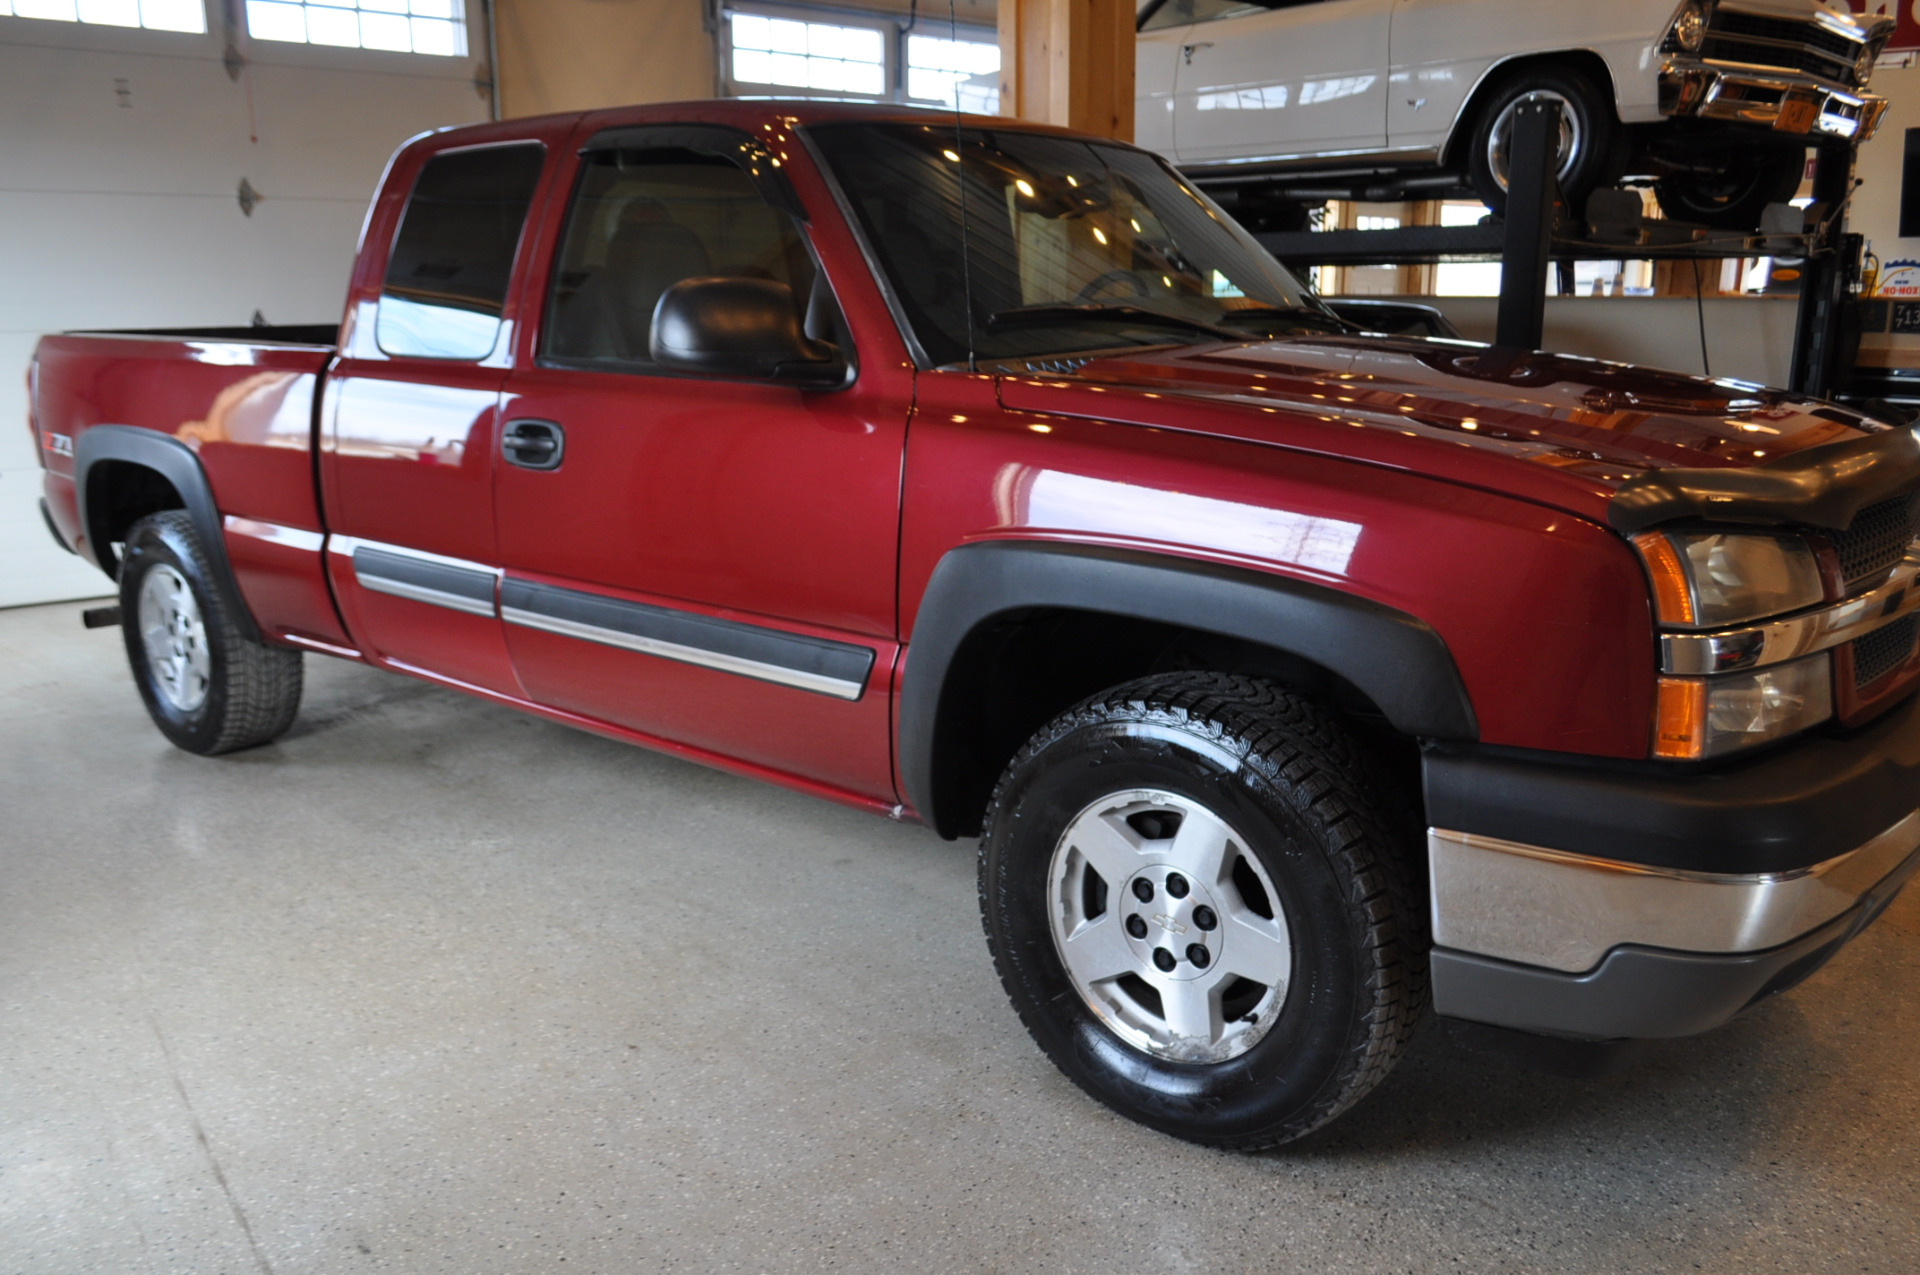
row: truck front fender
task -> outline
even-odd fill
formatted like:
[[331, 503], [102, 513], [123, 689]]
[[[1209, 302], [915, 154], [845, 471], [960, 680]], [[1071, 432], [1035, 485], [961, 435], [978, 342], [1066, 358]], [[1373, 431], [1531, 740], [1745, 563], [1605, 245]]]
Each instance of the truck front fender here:
[[260, 642], [261, 634], [239, 590], [226, 550], [222, 520], [205, 471], [195, 453], [182, 441], [149, 429], [104, 423], [87, 428], [76, 440], [74, 451], [74, 481], [79, 518], [95, 563], [112, 578], [118, 579], [119, 562], [112, 545], [117, 536], [109, 511], [98, 506], [94, 468], [110, 462], [149, 470], [165, 480], [179, 496], [182, 508], [190, 515], [208, 557], [223, 602], [247, 638]]
[[1445, 642], [1431, 626], [1401, 611], [1337, 590], [1268, 573], [1158, 554], [1104, 547], [989, 540], [949, 551], [932, 573], [912, 630], [900, 700], [898, 732], [899, 764], [904, 793], [920, 817], [944, 837], [955, 837], [961, 820], [954, 722], [971, 691], [952, 675], [956, 657], [981, 626], [1027, 613], [1062, 610], [1117, 616], [1258, 644], [1318, 666], [1347, 681], [1374, 702], [1395, 729], [1411, 738], [1478, 740], [1477, 723], [1465, 685]]

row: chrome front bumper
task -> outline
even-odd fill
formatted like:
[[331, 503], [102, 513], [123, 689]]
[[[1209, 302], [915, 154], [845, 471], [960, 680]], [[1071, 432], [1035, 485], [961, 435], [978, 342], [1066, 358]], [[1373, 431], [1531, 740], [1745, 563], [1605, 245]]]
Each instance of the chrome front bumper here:
[[1849, 91], [1821, 79], [1795, 72], [1670, 57], [1661, 68], [1659, 86], [1660, 113], [1670, 117], [1690, 117], [1741, 123], [1791, 136], [1833, 136], [1862, 142], [1872, 137], [1889, 103], [1874, 93]]
[[1439, 829], [1428, 833], [1434, 934], [1433, 979], [1435, 1009], [1439, 1014], [1528, 1031], [1597, 1039], [1683, 1035], [1716, 1027], [1753, 1000], [1803, 978], [1866, 926], [1920, 867], [1920, 810], [1853, 850], [1803, 870], [1771, 874], [1723, 875], [1637, 865]]

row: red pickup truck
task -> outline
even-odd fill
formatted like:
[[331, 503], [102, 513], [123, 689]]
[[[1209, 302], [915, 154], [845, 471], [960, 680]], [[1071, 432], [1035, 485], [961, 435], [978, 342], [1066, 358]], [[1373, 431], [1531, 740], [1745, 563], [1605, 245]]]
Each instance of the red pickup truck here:
[[1753, 386], [1451, 341], [1368, 336], [1342, 322], [1161, 159], [1135, 148], [1007, 120], [804, 103], [707, 102], [559, 116], [434, 132], [399, 150], [368, 215], [341, 325], [336, 328], [74, 333], [39, 343], [30, 406], [53, 535], [118, 580], [124, 641], [147, 709], [173, 743], [209, 755], [269, 742], [295, 717], [305, 651], [371, 663], [587, 729], [929, 825], [944, 838], [981, 834], [980, 897], [991, 955], [1029, 1033], [1090, 1095], [1159, 1130], [1226, 1147], [1284, 1143], [1334, 1118], [1385, 1076], [1429, 1008], [1508, 1044], [1573, 1049], [1700, 1032], [1808, 974], [1877, 915], [1920, 862], [1920, 442], [1913, 431]]

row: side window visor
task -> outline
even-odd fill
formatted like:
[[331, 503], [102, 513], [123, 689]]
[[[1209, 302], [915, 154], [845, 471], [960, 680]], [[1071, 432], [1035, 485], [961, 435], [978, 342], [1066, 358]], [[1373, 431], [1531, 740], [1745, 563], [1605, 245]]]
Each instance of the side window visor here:
[[514, 258], [545, 156], [540, 144], [516, 144], [445, 153], [429, 160], [417, 178], [393, 246], [374, 330], [379, 348], [389, 355], [477, 361], [491, 354], [498, 339]]

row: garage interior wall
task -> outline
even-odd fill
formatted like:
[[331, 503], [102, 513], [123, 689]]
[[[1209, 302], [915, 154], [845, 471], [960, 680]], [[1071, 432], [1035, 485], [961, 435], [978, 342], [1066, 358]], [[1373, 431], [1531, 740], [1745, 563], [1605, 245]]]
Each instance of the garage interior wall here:
[[1913, 66], [1883, 65], [1874, 75], [1871, 88], [1889, 99], [1889, 107], [1874, 138], [1860, 148], [1856, 175], [1861, 181], [1850, 210], [1849, 228], [1864, 235], [1884, 266], [1899, 260], [1920, 261], [1920, 239], [1899, 239], [1901, 190], [1905, 137], [1909, 129], [1920, 128], [1920, 57]]
[[718, 5], [707, 0], [495, 0], [503, 116], [519, 117], [636, 103], [706, 98], [714, 95], [716, 68], [712, 27], [718, 19]]
[[[0, 16], [0, 264], [0, 607], [104, 594], [111, 586], [96, 569], [59, 550], [38, 511], [40, 472], [27, 429], [24, 378], [37, 336], [64, 329], [245, 325], [257, 311], [272, 323], [337, 323], [364, 213], [390, 152], [407, 137], [431, 127], [484, 120], [489, 105], [474, 81], [487, 47], [476, 0], [468, 11], [469, 56], [444, 57], [249, 40], [238, 0], [208, 0], [206, 35]], [[249, 216], [237, 198], [242, 181], [260, 196]], [[235, 77], [223, 62], [230, 39], [241, 60]]]

